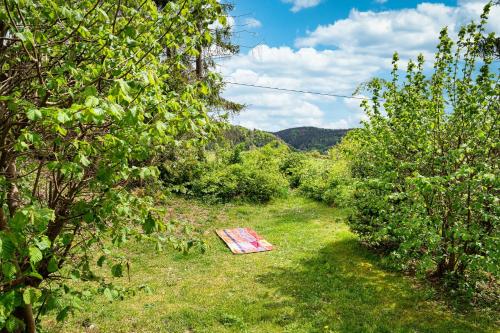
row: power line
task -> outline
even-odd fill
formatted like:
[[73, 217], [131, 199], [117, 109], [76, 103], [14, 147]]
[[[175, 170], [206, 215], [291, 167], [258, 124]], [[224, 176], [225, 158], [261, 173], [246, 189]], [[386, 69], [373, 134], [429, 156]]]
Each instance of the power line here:
[[225, 83], [235, 85], [242, 86], [259, 88], [266, 89], [282, 91], [300, 93], [304, 93], [324, 96], [335, 97], [352, 99], [365, 100], [370, 100], [370, 98], [355, 96], [342, 95], [340, 94], [327, 93], [308, 91], [292, 89], [281, 88], [266, 86], [240, 83], [228, 81], [224, 81]]

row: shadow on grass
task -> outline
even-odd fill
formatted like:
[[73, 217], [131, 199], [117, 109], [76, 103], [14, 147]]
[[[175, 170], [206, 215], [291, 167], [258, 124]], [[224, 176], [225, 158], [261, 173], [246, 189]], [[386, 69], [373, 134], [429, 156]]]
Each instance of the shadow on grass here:
[[287, 268], [257, 276], [258, 281], [275, 291], [274, 301], [270, 301], [263, 306], [272, 313], [272, 317], [267, 315], [261, 319], [272, 321], [282, 326], [287, 331], [293, 331], [299, 327], [306, 332], [494, 332], [493, 324], [486, 319], [476, 318], [454, 313], [442, 304], [432, 300], [432, 291], [426, 288], [415, 288], [410, 281], [396, 274], [389, 273], [376, 266], [376, 262], [354, 239], [332, 243], [321, 249], [317, 255], [303, 261], [297, 268]]

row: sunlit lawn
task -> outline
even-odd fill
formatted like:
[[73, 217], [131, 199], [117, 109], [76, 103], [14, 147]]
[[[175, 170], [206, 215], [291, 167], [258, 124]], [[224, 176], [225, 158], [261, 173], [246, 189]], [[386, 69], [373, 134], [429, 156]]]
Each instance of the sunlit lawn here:
[[[362, 248], [344, 223], [345, 212], [293, 196], [265, 206], [242, 205], [219, 207], [194, 207], [192, 203], [177, 200], [175, 212], [192, 216], [198, 216], [206, 229], [205, 237], [210, 249], [205, 254], [195, 253], [187, 255], [171, 252], [158, 253], [148, 245], [136, 245], [126, 250], [133, 254], [131, 281], [116, 278], [116, 283], [131, 286], [147, 284], [154, 290], [151, 295], [141, 293], [121, 301], [109, 302], [102, 296], [97, 296], [92, 300], [84, 303], [86, 309], [75, 316], [64, 326], [57, 326], [52, 319], [47, 321], [50, 332], [280, 332], [497, 332], [492, 313], [456, 313], [436, 298], [431, 288], [417, 285], [414, 280], [381, 269], [375, 258]], [[250, 226], [276, 246], [275, 250], [264, 254], [232, 255], [226, 247], [215, 235], [214, 228]]]

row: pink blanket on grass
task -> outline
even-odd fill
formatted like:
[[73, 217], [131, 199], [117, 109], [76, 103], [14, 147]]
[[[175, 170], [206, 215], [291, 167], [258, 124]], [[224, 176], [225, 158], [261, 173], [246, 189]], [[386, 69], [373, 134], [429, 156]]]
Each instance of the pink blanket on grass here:
[[258, 252], [269, 251], [273, 249], [272, 245], [260, 236], [253, 230], [249, 228], [236, 228], [232, 229], [228, 229], [216, 230], [217, 235], [223, 240], [234, 254], [241, 254]]

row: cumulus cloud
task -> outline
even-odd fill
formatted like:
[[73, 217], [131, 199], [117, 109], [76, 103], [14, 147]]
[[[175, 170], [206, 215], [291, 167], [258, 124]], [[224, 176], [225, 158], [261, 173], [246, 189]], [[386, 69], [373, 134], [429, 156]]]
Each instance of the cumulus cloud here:
[[[441, 27], [447, 26], [452, 34], [456, 34], [459, 26], [473, 19], [477, 20], [482, 11], [485, 1], [473, 0], [460, 0], [455, 8], [442, 4], [420, 3], [417, 8], [376, 12], [352, 10], [347, 18], [317, 28], [296, 40], [295, 47], [273, 47], [262, 45], [220, 63], [221, 72], [227, 81], [282, 88], [349, 95], [355, 90], [357, 86], [375, 76], [380, 76], [390, 71], [392, 53], [397, 50], [403, 59], [414, 58], [421, 52], [430, 61], [433, 56]], [[274, 131], [288, 127], [305, 126], [316, 126], [330, 128], [344, 128], [358, 126], [365, 116], [359, 106], [359, 100], [328, 97], [309, 94], [300, 94], [238, 86], [228, 84], [225, 97], [248, 106], [234, 121], [244, 126]], [[497, 5], [491, 13], [489, 29], [498, 32], [500, 27], [500, 9]]]
[[[363, 12], [353, 9], [346, 19], [339, 20], [331, 24], [318, 26], [315, 30], [308, 32], [306, 36], [297, 39], [295, 43], [296, 47], [310, 47], [323, 46], [336, 47], [356, 53], [361, 52], [387, 57], [397, 50], [404, 56], [414, 57], [420, 52], [432, 54], [441, 29], [446, 25], [453, 34], [462, 25], [472, 19], [478, 19], [486, 1], [461, 0], [458, 7], [451, 7], [437, 3], [422, 3], [411, 9], [393, 10], [379, 12], [367, 11]], [[494, 18], [500, 16], [500, 9], [496, 6], [492, 11], [489, 30], [500, 30], [500, 20]]]
[[453, 30], [455, 22], [451, 17], [454, 9], [441, 4], [429, 4], [420, 4], [416, 9], [408, 9], [396, 11], [375, 12], [371, 11], [361, 12], [355, 9], [351, 10], [348, 18], [340, 20], [328, 25], [320, 25], [315, 30], [310, 32], [304, 37], [298, 38], [294, 44], [298, 47], [315, 47], [320, 45], [340, 48], [353, 53], [361, 52], [365, 54], [369, 54], [387, 57], [397, 50], [404, 56], [413, 56], [420, 51], [431, 51], [435, 44], [440, 31], [443, 26], [451, 26]]
[[[247, 53], [238, 55], [220, 64], [221, 71], [226, 80], [230, 82], [299, 90], [304, 90], [328, 93], [333, 92], [350, 95], [357, 85], [369, 79], [379, 68], [368, 63], [380, 63], [380, 59], [376, 59], [372, 56], [360, 57], [353, 57], [347, 52], [340, 50], [325, 50], [321, 51], [311, 48], [302, 48], [296, 51], [289, 47], [270, 47], [266, 45], [261, 45], [251, 50]], [[345, 106], [336, 107], [333, 105], [339, 98], [309, 94], [301, 94], [234, 85], [229, 84], [225, 96], [230, 99], [247, 105], [247, 109], [235, 119], [236, 123], [253, 128], [259, 128], [273, 131], [289, 127], [306, 126], [314, 126], [334, 128], [346, 128], [356, 125], [360, 120], [353, 116], [360, 110], [344, 112], [345, 120], [337, 114], [346, 110]], [[390, 60], [385, 66], [390, 66]], [[358, 105], [360, 100], [354, 100]]]
[[317, 6], [321, 1], [322, 0], [281, 0], [284, 2], [293, 4], [292, 8], [291, 9], [292, 12], [297, 12], [303, 9]]
[[244, 21], [244, 25], [250, 28], [260, 28], [262, 25], [262, 23], [258, 20], [254, 18], [246, 18]]

